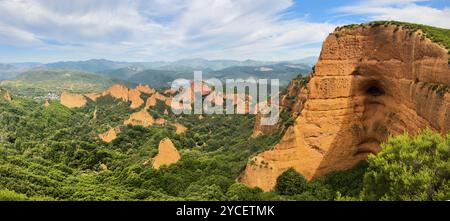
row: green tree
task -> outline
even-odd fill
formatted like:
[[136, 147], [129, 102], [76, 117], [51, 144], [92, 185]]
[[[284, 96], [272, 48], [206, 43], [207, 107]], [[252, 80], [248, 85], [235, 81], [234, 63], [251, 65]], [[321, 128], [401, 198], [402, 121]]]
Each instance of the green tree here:
[[259, 188], [252, 188], [248, 187], [241, 183], [233, 183], [229, 188], [226, 194], [229, 200], [242, 201], [256, 201], [260, 200], [262, 192], [263, 191]]
[[27, 200], [27, 199], [26, 195], [17, 193], [16, 192], [5, 189], [4, 190], [0, 190], [0, 201], [22, 201]]
[[307, 187], [307, 181], [304, 177], [304, 176], [299, 173], [294, 169], [290, 168], [279, 176], [277, 179], [277, 183], [276, 184], [275, 189], [279, 194], [286, 195], [294, 195], [299, 194], [305, 191]]
[[435, 133], [430, 130], [426, 130], [413, 138], [405, 134], [389, 139], [386, 143], [382, 144], [382, 151], [376, 156], [370, 156], [368, 160], [368, 168], [364, 178], [362, 196], [366, 200], [450, 200], [450, 194], [449, 190], [450, 182], [450, 134], [445, 136]]

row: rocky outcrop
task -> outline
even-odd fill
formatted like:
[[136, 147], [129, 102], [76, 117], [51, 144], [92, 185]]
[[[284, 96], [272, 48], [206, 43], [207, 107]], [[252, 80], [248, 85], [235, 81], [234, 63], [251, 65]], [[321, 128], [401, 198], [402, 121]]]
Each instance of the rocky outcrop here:
[[146, 109], [156, 106], [157, 102], [157, 100], [164, 102], [167, 106], [171, 106], [172, 100], [172, 98], [171, 97], [167, 97], [162, 94], [161, 94], [158, 92], [157, 92], [153, 94], [147, 99], [145, 106]]
[[157, 119], [153, 122], [157, 125], [162, 125], [166, 123], [168, 121], [163, 118], [159, 118]]
[[128, 98], [131, 102], [130, 107], [134, 109], [138, 108], [139, 107], [144, 104], [144, 100], [140, 97], [141, 93], [138, 89], [130, 89], [128, 92]]
[[99, 167], [100, 171], [108, 171], [108, 168], [106, 164], [102, 163], [100, 163]]
[[104, 91], [102, 95], [104, 96], [109, 95], [115, 98], [125, 100], [123, 101], [128, 101], [128, 91], [129, 89], [123, 85], [117, 84], [110, 86], [106, 91]]
[[152, 94], [156, 92], [155, 89], [151, 88], [147, 85], [140, 85], [136, 87], [137, 88], [134, 88], [140, 92], [148, 94]]
[[394, 25], [376, 26], [377, 27], [362, 26], [340, 29], [329, 35], [323, 45], [320, 57], [315, 67], [314, 76], [308, 84], [308, 98], [304, 104], [304, 108], [292, 127], [287, 130], [278, 144], [271, 150], [259, 154], [250, 160], [239, 180], [251, 187], [257, 186], [267, 191], [273, 188], [277, 177], [291, 166], [309, 179], [319, 177], [331, 171], [348, 169], [359, 161], [367, 158], [368, 154], [380, 151], [379, 143], [386, 140], [388, 136], [406, 132], [413, 134], [425, 128], [429, 128], [441, 132], [447, 132], [450, 128], [450, 94], [448, 89], [450, 85], [449, 55], [446, 49], [426, 38], [419, 32], [413, 32]]
[[6, 90], [3, 94], [3, 98], [7, 101], [12, 101], [12, 97], [10, 93], [7, 91]]
[[260, 113], [257, 113], [255, 117], [255, 124], [253, 128], [252, 136], [253, 138], [257, 137], [261, 135], [269, 135], [273, 134], [279, 130], [280, 128], [280, 123], [279, 123], [272, 125], [262, 125], [261, 122], [261, 118], [264, 116]]
[[85, 106], [87, 102], [87, 100], [85, 96], [81, 94], [76, 94], [65, 92], [63, 92], [60, 97], [60, 103], [65, 106], [69, 108], [77, 108]]
[[96, 99], [102, 96], [102, 94], [100, 93], [87, 93], [83, 95], [85, 96], [91, 100], [94, 101], [98, 100]]
[[[129, 89], [124, 86], [119, 84], [115, 84], [110, 87], [101, 93], [89, 93], [76, 95], [78, 99], [82, 99], [82, 96], [91, 100], [95, 102], [99, 97], [106, 96], [111, 96], [117, 99], [122, 100], [126, 102], [130, 101], [130, 108], [136, 109], [142, 106], [145, 102], [141, 97], [141, 93], [150, 94], [154, 94], [156, 90], [151, 88], [147, 85], [140, 85], [133, 89]], [[73, 98], [67, 97], [67, 93], [65, 93], [67, 99], [63, 102], [70, 105], [67, 107], [76, 107], [72, 103]], [[164, 95], [159, 95], [161, 96], [165, 99]], [[74, 95], [73, 93], [69, 95]], [[79, 105], [76, 106], [79, 107]]]
[[[296, 119], [303, 109], [305, 103], [307, 99], [307, 93], [306, 84], [310, 76], [304, 77], [299, 76], [291, 81], [287, 88], [280, 96], [280, 113], [284, 113], [288, 115], [291, 119]], [[260, 135], [270, 135], [281, 130], [286, 126], [282, 123], [289, 124], [289, 122], [281, 122], [282, 118], [276, 125], [261, 125], [261, 121], [262, 115], [259, 109], [261, 107], [267, 107], [264, 102], [256, 105], [256, 109], [257, 113], [255, 119], [255, 125], [253, 129], [252, 137], [256, 137]]]
[[117, 128], [111, 128], [107, 131], [104, 133], [98, 135], [98, 137], [104, 141], [109, 143], [110, 142], [116, 138], [118, 133], [120, 132], [120, 130], [117, 126]]
[[129, 118], [126, 120], [124, 122], [125, 125], [139, 125], [145, 127], [147, 127], [153, 125], [155, 122], [154, 118], [150, 115], [146, 109], [142, 109], [141, 111], [131, 114]]
[[92, 119], [95, 120], [97, 119], [97, 112], [98, 110], [96, 106], [93, 112], [93, 116]]
[[129, 89], [126, 87], [122, 85], [116, 84], [117, 85], [113, 85], [104, 92], [103, 91], [103, 96], [109, 95], [115, 98], [120, 99], [124, 101], [129, 101], [131, 102], [130, 107], [134, 109], [135, 109], [139, 107], [143, 104], [144, 104], [144, 100], [140, 97], [141, 93], [141, 91], [144, 91], [151, 92], [151, 89], [147, 86], [148, 87], [142, 86], [138, 86], [137, 88], [133, 89]]
[[176, 129], [176, 134], [182, 134], [186, 132], [187, 130], [187, 128], [183, 125], [179, 123], [172, 123], [171, 125], [175, 127]]
[[44, 105], [44, 107], [49, 107], [50, 105], [49, 101], [47, 100], [45, 100]]
[[156, 106], [157, 102], [155, 94], [152, 95], [147, 99], [145, 108], [148, 109], [148, 108]]
[[158, 154], [153, 158], [152, 165], [153, 168], [158, 169], [163, 165], [168, 165], [176, 163], [181, 158], [179, 153], [178, 152], [178, 151], [172, 142], [169, 138], [164, 138], [166, 139], [161, 140], [159, 144], [158, 150]]

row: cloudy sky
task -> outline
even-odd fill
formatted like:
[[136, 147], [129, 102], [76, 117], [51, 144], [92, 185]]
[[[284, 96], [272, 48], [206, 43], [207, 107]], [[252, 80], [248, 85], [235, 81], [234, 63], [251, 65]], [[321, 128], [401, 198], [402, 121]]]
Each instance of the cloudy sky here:
[[289, 60], [318, 55], [322, 41], [337, 25], [366, 22], [372, 20], [396, 20], [421, 23], [450, 29], [450, 0], [302, 0], [296, 1], [286, 0], [110, 0], [0, 0], [0, 63], [29, 61], [46, 62], [66, 60], [82, 60], [97, 58], [126, 61], [143, 61], [172, 60], [189, 58], [225, 59]]

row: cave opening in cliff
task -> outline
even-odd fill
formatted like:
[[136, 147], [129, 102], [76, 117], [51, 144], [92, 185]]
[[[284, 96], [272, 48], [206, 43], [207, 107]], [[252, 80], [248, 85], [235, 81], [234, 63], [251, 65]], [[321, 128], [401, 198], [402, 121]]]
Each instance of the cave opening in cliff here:
[[385, 92], [378, 81], [371, 81], [363, 88], [366, 88], [365, 91], [366, 94], [372, 96], [380, 96], [385, 94]]
[[372, 86], [370, 87], [366, 90], [367, 94], [374, 96], [380, 96], [384, 94], [383, 90], [376, 86]]

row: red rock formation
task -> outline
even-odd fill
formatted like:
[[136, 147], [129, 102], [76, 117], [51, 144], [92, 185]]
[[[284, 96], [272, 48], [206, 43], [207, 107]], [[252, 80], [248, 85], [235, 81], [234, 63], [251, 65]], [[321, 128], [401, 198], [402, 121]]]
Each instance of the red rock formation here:
[[321, 55], [315, 69], [315, 75], [308, 84], [308, 99], [303, 110], [293, 126], [289, 128], [274, 149], [262, 153], [251, 159], [239, 180], [249, 186], [258, 186], [267, 191], [273, 188], [277, 177], [291, 166], [309, 179], [320, 176], [332, 171], [347, 169], [364, 159], [371, 153], [377, 153], [380, 149], [379, 143], [385, 141], [390, 134], [396, 135], [405, 132], [413, 134], [427, 127], [439, 132], [447, 132], [450, 128], [450, 94], [435, 89], [450, 86], [450, 71], [448, 63], [449, 56], [447, 50], [425, 38], [419, 32], [411, 33], [407, 30], [391, 26], [346, 28], [332, 33], [323, 44]]
[[119, 84], [115, 84], [110, 87], [104, 92], [103, 91], [103, 96], [109, 95], [115, 98], [125, 100], [123, 101], [128, 101], [128, 88], [124, 86]]
[[[280, 112], [287, 112], [291, 118], [296, 119], [301, 112], [307, 99], [307, 90], [303, 83], [304, 79], [300, 78], [296, 78], [290, 82], [286, 91], [284, 94], [280, 95]], [[260, 135], [269, 135], [274, 133], [285, 127], [280, 122], [274, 125], [261, 125], [261, 120], [262, 116], [259, 110], [260, 107], [264, 107], [268, 106], [264, 103], [261, 103], [256, 106], [255, 110], [258, 111], [255, 118], [255, 125], [253, 131], [252, 137], [256, 137]]]
[[158, 153], [153, 159], [152, 166], [153, 168], [158, 169], [163, 165], [168, 165], [176, 163], [181, 157], [176, 148], [172, 142], [169, 138], [164, 138], [166, 139], [161, 140], [159, 144]]
[[97, 108], [96, 106], [93, 112], [93, 118], [94, 120], [97, 119]]
[[138, 89], [130, 89], [128, 92], [128, 98], [131, 102], [130, 107], [134, 109], [138, 108], [139, 107], [144, 104], [144, 100], [140, 97], [141, 93]]
[[186, 132], [187, 130], [187, 128], [183, 125], [179, 123], [172, 123], [171, 125], [175, 127], [176, 129], [176, 134], [182, 134]]
[[12, 101], [12, 97], [10, 93], [7, 91], [3, 94], [3, 98], [7, 101]]
[[155, 89], [151, 88], [147, 85], [140, 85], [135, 88], [135, 89], [143, 93], [150, 94], [151, 94], [155, 93]]
[[85, 96], [81, 94], [74, 94], [66, 92], [63, 92], [60, 97], [60, 103], [65, 106], [69, 108], [77, 108], [82, 107], [86, 105], [87, 101]]
[[157, 119], [153, 122], [157, 125], [162, 125], [166, 123], [167, 121], [163, 118], [159, 118]]
[[48, 100], [45, 100], [44, 105], [44, 107], [46, 107], [50, 106], [50, 104]]
[[98, 137], [104, 141], [109, 143], [110, 142], [116, 138], [118, 133], [120, 132], [120, 130], [117, 126], [117, 128], [111, 128], [107, 131], [104, 133], [98, 135]]
[[170, 106], [171, 104], [172, 98], [164, 96], [165, 95], [158, 93], [160, 92], [156, 92], [149, 97], [146, 102], [145, 108], [148, 109], [148, 108], [156, 106], [157, 102], [157, 100], [163, 101], [166, 105]]
[[148, 99], [147, 99], [145, 108], [147, 109], [151, 107], [154, 107], [157, 103], [156, 96], [154, 95], [150, 95], [152, 96], [148, 97]]
[[100, 93], [88, 93], [83, 95], [85, 96], [91, 100], [94, 101], [96, 101], [98, 97], [99, 97], [103, 95]]
[[141, 111], [131, 114], [129, 118], [123, 122], [126, 126], [128, 124], [133, 125], [139, 125], [145, 127], [153, 125], [155, 122], [154, 118], [148, 113], [146, 109], [142, 109]]

